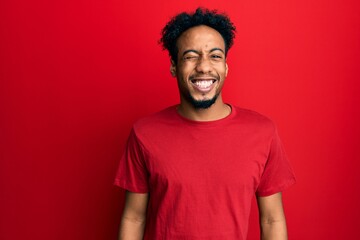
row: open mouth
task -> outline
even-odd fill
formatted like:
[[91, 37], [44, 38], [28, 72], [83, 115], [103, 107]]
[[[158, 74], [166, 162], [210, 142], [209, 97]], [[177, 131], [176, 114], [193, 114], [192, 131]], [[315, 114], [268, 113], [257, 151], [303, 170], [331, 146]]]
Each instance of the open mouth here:
[[215, 79], [192, 79], [191, 82], [195, 88], [199, 91], [204, 92], [208, 92], [212, 89], [213, 85], [217, 80]]

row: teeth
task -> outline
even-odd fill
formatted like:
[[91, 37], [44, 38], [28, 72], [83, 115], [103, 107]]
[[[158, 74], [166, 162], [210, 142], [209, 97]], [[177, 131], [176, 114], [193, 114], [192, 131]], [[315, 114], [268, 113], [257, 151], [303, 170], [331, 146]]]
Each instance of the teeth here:
[[204, 80], [202, 81], [196, 81], [194, 84], [199, 87], [202, 88], [207, 88], [211, 86], [213, 82], [212, 80]]

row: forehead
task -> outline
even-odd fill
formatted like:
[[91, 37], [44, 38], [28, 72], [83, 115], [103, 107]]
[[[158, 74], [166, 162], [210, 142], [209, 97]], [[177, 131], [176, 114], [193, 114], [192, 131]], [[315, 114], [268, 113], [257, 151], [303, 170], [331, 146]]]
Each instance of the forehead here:
[[224, 40], [219, 32], [212, 28], [204, 25], [193, 27], [187, 30], [181, 34], [177, 41], [177, 45], [179, 52], [182, 52], [191, 49], [198, 50], [202, 50], [206, 51], [215, 48], [219, 48], [225, 51], [225, 44]]

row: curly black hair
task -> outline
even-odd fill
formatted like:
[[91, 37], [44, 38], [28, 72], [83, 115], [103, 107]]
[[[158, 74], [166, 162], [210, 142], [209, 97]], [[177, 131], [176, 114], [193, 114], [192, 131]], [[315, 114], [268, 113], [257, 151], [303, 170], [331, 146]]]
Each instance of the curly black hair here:
[[159, 42], [163, 47], [164, 50], [168, 50], [170, 57], [176, 64], [178, 51], [176, 43], [181, 34], [190, 28], [201, 25], [205, 25], [214, 29], [220, 33], [224, 40], [225, 44], [225, 55], [233, 44], [233, 40], [235, 36], [236, 29], [234, 25], [230, 20], [228, 16], [224, 14], [218, 14], [217, 10], [210, 10], [198, 7], [194, 13], [183, 12], [173, 17], [166, 25], [162, 30], [162, 36]]

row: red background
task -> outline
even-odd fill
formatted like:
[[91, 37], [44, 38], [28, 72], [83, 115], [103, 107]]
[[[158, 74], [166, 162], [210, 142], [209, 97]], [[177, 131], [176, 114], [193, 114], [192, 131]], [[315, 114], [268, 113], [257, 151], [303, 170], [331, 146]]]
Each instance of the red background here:
[[[224, 90], [224, 99], [228, 102], [263, 113], [275, 121], [298, 178], [298, 183], [284, 193], [285, 210], [287, 215], [290, 239], [308, 240], [356, 239], [359, 225], [359, 206], [360, 160], [359, 156], [360, 114], [359, 100], [360, 88], [360, 3], [356, 0], [249, 1], [186, 1], [164, 0], [142, 1], [89, 0], [85, 1], [1, 0], [0, 5], [0, 110], [1, 159], [0, 166], [0, 240], [32, 239], [87, 239], [116, 239], [122, 203], [122, 192], [112, 185], [119, 158], [132, 123], [137, 118], [178, 102], [178, 95], [175, 80], [170, 76], [168, 56], [157, 43], [161, 29], [170, 16], [183, 10], [192, 10], [199, 5], [226, 11], [239, 29], [235, 44], [228, 57], [229, 73]], [[256, 210], [254, 207], [248, 239], [258, 239]]]

